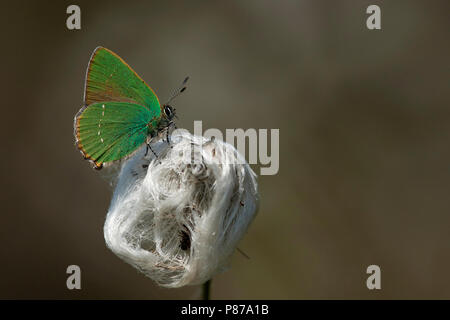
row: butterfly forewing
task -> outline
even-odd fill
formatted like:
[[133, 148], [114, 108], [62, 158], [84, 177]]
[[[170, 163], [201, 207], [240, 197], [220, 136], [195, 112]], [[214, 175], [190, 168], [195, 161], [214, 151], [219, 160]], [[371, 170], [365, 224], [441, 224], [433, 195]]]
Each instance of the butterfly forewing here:
[[97, 167], [101, 167], [103, 163], [118, 160], [130, 154], [136, 150], [146, 141], [149, 131], [148, 123], [153, 119], [154, 115], [146, 108], [140, 105], [133, 103], [108, 101], [91, 104], [80, 111], [76, 117], [75, 128], [78, 148], [81, 150], [85, 157], [92, 160]]
[[86, 76], [85, 91], [85, 107], [97, 102], [112, 101], [137, 103], [149, 109], [155, 117], [159, 117], [161, 112], [159, 100], [153, 91], [136, 73], [130, 66], [117, 55], [111, 51], [102, 47], [98, 47], [94, 51], [90, 60]]

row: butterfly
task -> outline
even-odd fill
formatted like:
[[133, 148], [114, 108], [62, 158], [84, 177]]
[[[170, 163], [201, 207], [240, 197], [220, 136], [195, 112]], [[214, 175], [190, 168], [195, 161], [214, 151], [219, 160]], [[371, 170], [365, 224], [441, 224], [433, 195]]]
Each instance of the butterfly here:
[[188, 79], [184, 80], [179, 90], [165, 104], [161, 104], [156, 94], [126, 62], [115, 53], [103, 47], [97, 47], [92, 54], [86, 72], [84, 96], [84, 105], [74, 117], [74, 133], [77, 147], [85, 158], [91, 161], [96, 169], [100, 169], [105, 165], [130, 156], [146, 142], [148, 149], [152, 150], [149, 144], [151, 140], [165, 131], [169, 143], [168, 129], [174, 124], [175, 110], [169, 103], [175, 97], [186, 89], [184, 85]]

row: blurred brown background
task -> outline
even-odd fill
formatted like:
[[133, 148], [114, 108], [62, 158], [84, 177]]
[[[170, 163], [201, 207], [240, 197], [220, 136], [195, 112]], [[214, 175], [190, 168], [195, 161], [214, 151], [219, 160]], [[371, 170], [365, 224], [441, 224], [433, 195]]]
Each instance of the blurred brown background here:
[[[262, 208], [239, 247], [252, 257], [248, 260], [236, 253], [230, 271], [213, 278], [212, 299], [403, 298], [450, 298], [450, 249], [449, 90], [448, 1], [251, 1], [212, 2], [132, 1], [111, 2], [91, 1], [17, 1], [2, 9], [2, 149], [0, 298], [125, 299], [199, 298], [200, 288], [162, 289], [112, 254], [105, 246], [102, 230], [112, 191], [104, 180], [85, 162], [73, 144], [73, 117], [82, 105], [85, 70], [92, 50], [100, 44], [120, 54], [165, 100], [186, 74], [191, 76], [188, 91], [174, 102], [180, 118], [178, 126], [193, 130], [193, 120], [203, 120], [203, 128], [280, 128], [280, 174], [258, 177]], [[366, 268], [373, 263], [382, 267], [382, 289], [376, 292], [366, 289]], [[366, 7], [373, 3], [381, 6], [382, 30], [372, 32], [366, 28]], [[82, 269], [82, 291], [66, 289], [66, 266], [77, 263]], [[81, 8], [82, 30], [70, 32], [65, 26], [67, 5], [78, 4]]]

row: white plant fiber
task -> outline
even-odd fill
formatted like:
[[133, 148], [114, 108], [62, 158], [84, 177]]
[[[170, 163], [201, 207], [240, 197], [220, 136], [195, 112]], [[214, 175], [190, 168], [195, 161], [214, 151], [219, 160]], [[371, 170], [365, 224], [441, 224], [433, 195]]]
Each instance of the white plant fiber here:
[[[167, 287], [177, 287], [201, 284], [228, 267], [230, 259], [238, 243], [245, 233], [257, 211], [258, 201], [256, 176], [246, 161], [233, 146], [222, 141], [208, 140], [202, 137], [192, 135], [186, 131], [177, 130], [171, 137], [171, 148], [163, 140], [151, 145], [158, 155], [156, 160], [150, 150], [144, 158], [145, 147], [124, 163], [120, 171], [116, 187], [104, 226], [104, 235], [107, 245], [114, 253], [162, 286]], [[194, 155], [195, 161], [185, 161]]]

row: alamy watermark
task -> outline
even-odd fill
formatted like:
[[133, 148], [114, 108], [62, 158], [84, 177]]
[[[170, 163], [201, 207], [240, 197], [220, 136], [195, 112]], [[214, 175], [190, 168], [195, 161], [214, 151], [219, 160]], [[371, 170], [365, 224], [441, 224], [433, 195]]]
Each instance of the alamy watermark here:
[[371, 15], [366, 19], [366, 25], [369, 30], [380, 30], [381, 28], [381, 10], [379, 6], [375, 5], [371, 5], [367, 7], [366, 12], [366, 13]]
[[66, 285], [69, 290], [77, 289], [80, 290], [81, 288], [81, 270], [79, 266], [77, 265], [69, 265], [66, 270], [66, 273], [70, 275], [69, 276], [66, 281]]
[[81, 10], [79, 6], [77, 5], [69, 5], [66, 10], [66, 14], [71, 14], [67, 17], [66, 22], [66, 27], [70, 30], [80, 30], [81, 28]]
[[381, 288], [381, 268], [377, 265], [371, 265], [367, 267], [366, 273], [371, 275], [367, 278], [366, 283], [366, 285], [369, 290], [377, 289], [380, 290]]
[[[257, 164], [261, 165], [260, 171], [260, 175], [276, 175], [279, 170], [279, 129], [270, 129], [270, 145], [269, 142], [269, 129], [258, 129], [250, 128], [245, 130], [240, 128], [236, 129], [225, 129], [225, 137], [221, 130], [214, 128], [209, 128], [203, 132], [203, 128], [202, 121], [194, 121], [194, 136], [202, 136], [208, 140], [216, 139], [221, 140], [234, 146], [242, 157], [228, 157], [225, 155], [222, 159], [221, 164], [244, 164], [247, 162], [250, 164]], [[191, 154], [184, 155], [186, 163], [192, 163], [201, 153], [199, 149], [203, 146], [193, 146]], [[186, 129], [176, 129], [173, 133], [184, 131]]]

